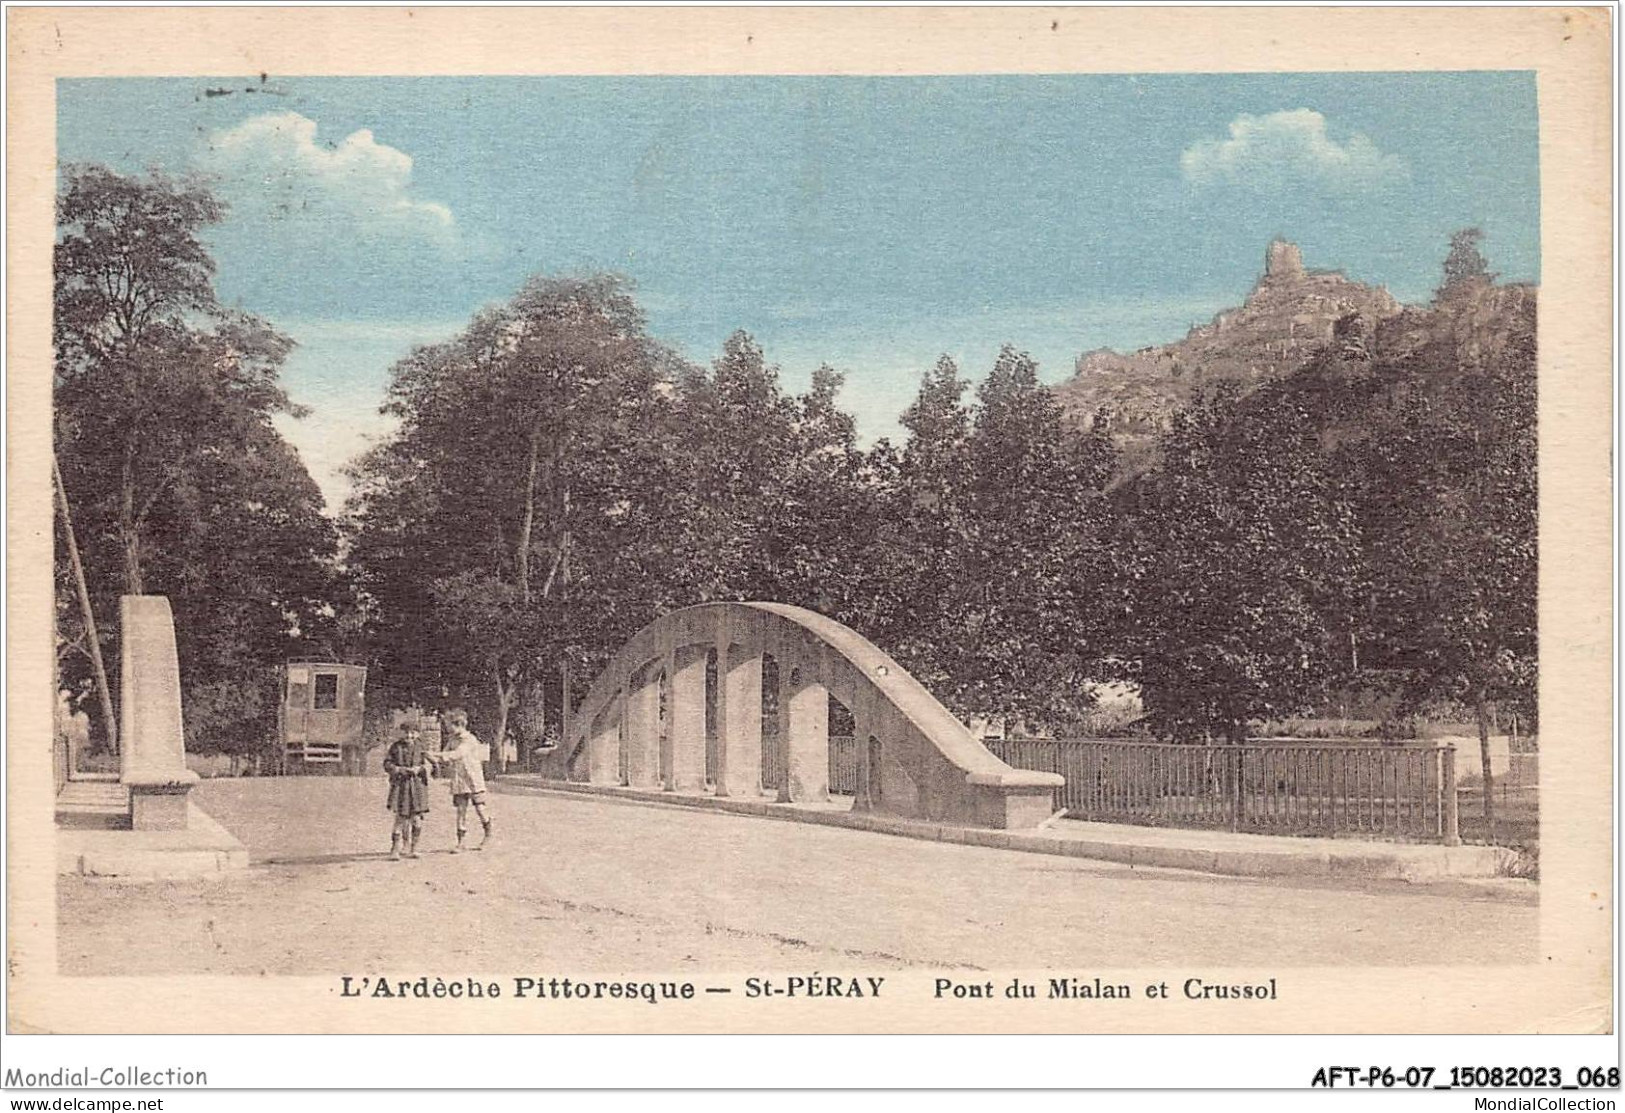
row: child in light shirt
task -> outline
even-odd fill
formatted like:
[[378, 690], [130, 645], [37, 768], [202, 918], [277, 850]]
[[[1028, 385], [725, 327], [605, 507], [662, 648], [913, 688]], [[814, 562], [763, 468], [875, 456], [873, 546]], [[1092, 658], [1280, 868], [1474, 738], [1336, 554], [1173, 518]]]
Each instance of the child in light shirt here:
[[464, 850], [467, 828], [467, 811], [471, 805], [482, 825], [482, 841], [471, 849], [479, 850], [490, 840], [494, 822], [488, 810], [485, 780], [482, 765], [484, 747], [468, 728], [467, 712], [458, 708], [448, 713], [445, 720], [451, 745], [438, 753], [427, 753], [427, 758], [438, 766], [443, 766], [449, 774], [452, 797], [456, 812], [456, 845], [451, 852], [456, 853]]

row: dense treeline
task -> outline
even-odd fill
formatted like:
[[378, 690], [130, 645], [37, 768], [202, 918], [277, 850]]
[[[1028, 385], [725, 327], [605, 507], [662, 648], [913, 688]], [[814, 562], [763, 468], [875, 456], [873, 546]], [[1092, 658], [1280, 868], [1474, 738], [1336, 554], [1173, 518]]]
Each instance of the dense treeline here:
[[[1377, 323], [1350, 317], [1311, 364], [1258, 390], [1201, 397], [1164, 430], [1154, 462], [1129, 473], [1117, 457], [1106, 412], [1083, 431], [1069, 424], [1030, 356], [1007, 346], [975, 387], [948, 356], [924, 372], [900, 442], [862, 447], [839, 401], [842, 374], [822, 366], [798, 396], [751, 337], [737, 332], [707, 366], [690, 363], [653, 336], [628, 284], [612, 276], [537, 277], [447, 342], [418, 349], [394, 367], [386, 409], [397, 430], [353, 466], [354, 494], [340, 521], [344, 558], [305, 471], [268, 422], [290, 406], [275, 380], [288, 344], [266, 325], [215, 306], [196, 233], [219, 208], [193, 185], [84, 171], [69, 176], [60, 210], [58, 261], [58, 452], [103, 621], [126, 589], [170, 593], [180, 614], [191, 719], [202, 732], [266, 735], [265, 668], [304, 646], [365, 657], [376, 703], [464, 703], [484, 717], [483, 732], [534, 742], [633, 631], [670, 609], [704, 601], [770, 599], [814, 608], [870, 636], [955, 710], [1067, 731], [1089, 709], [1091, 681], [1128, 680], [1141, 686], [1150, 727], [1167, 737], [1243, 736], [1250, 721], [1307, 711], [1351, 686], [1384, 687], [1402, 708], [1448, 699], [1486, 716], [1496, 705], [1534, 714], [1536, 525], [1534, 292], [1494, 283], [1469, 233], [1457, 237], [1434, 303]], [[60, 574], [64, 673], [84, 679], [84, 657], [66, 568]]]
[[503, 728], [515, 706], [556, 716], [568, 676], [579, 689], [632, 632], [669, 608], [705, 601], [772, 598], [835, 616], [886, 648], [956, 711], [1067, 730], [1088, 707], [1091, 681], [1126, 679], [1142, 687], [1150, 726], [1168, 737], [1243, 736], [1249, 721], [1306, 712], [1352, 685], [1387, 688], [1401, 709], [1447, 699], [1486, 716], [1497, 703], [1533, 716], [1535, 548], [1534, 327], [1532, 291], [1494, 285], [1480, 265], [1448, 279], [1433, 304], [1378, 323], [1347, 318], [1324, 353], [1295, 374], [1242, 396], [1233, 390], [1202, 398], [1170, 424], [1150, 470], [1121, 474], [1105, 413], [1086, 432], [1069, 427], [1029, 356], [1007, 347], [975, 390], [948, 356], [929, 369], [903, 418], [904, 442], [861, 449], [837, 399], [840, 373], [820, 367], [806, 395], [790, 396], [759, 346], [737, 333], [710, 367], [691, 366], [649, 338], [627, 288], [612, 279], [539, 279], [450, 344], [420, 351], [397, 368], [390, 407], [402, 432], [357, 465], [350, 562], [370, 603], [379, 669], [415, 698], [461, 700], [490, 707], [489, 729]]
[[768, 599], [811, 607], [870, 635], [963, 711], [1057, 715], [1077, 708], [1078, 690], [1102, 655], [1105, 488], [1113, 469], [1105, 436], [1068, 432], [1031, 359], [1007, 349], [969, 408], [957, 369], [944, 359], [904, 419], [913, 433], [901, 454], [885, 443], [860, 451], [852, 418], [835, 403], [841, 375], [820, 367], [805, 395], [790, 396], [754, 341], [736, 333], [709, 368], [688, 365], [649, 339], [622, 286], [612, 280], [538, 280], [451, 343], [419, 351], [396, 368], [389, 410], [401, 419], [400, 433], [356, 465], [349, 563], [369, 604], [380, 670], [405, 698], [466, 700], [492, 708], [491, 730], [503, 727], [516, 702], [558, 709], [566, 672], [584, 682], [639, 627], [672, 608], [705, 601]]
[[1180, 414], [1162, 440], [1159, 466], [1125, 485], [1116, 501], [1117, 571], [1136, 585], [1120, 643], [1154, 722], [1170, 735], [1244, 731], [1248, 720], [1300, 713], [1351, 687], [1384, 690], [1399, 713], [1443, 702], [1469, 710], [1485, 733], [1493, 706], [1535, 719], [1537, 524], [1535, 297], [1528, 287], [1498, 287], [1481, 275], [1447, 284], [1432, 306], [1374, 323], [1345, 318], [1325, 351], [1296, 373], [1241, 397], [1224, 392]]

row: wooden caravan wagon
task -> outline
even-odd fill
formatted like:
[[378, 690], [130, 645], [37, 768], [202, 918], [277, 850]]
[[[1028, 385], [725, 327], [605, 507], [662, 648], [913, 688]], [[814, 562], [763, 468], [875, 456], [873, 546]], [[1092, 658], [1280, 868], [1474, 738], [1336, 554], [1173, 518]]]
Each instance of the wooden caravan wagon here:
[[287, 662], [279, 718], [285, 770], [290, 773], [311, 772], [336, 773], [363, 772], [366, 668], [354, 665], [298, 660]]

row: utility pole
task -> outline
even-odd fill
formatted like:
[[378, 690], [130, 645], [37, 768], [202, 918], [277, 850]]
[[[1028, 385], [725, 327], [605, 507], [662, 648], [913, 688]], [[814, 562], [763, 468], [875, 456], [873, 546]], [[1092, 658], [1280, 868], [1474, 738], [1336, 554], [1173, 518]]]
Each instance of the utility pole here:
[[568, 779], [568, 771], [570, 752], [568, 747], [572, 720], [571, 681], [569, 658], [565, 656], [560, 662], [561, 684], [561, 717], [560, 744], [562, 751], [562, 760], [559, 765], [561, 779]]
[[91, 603], [73, 527], [65, 488], [56, 456], [53, 449], [53, 476], [71, 564], [86, 630], [86, 635], [104, 718], [105, 731], [112, 752], [117, 753], [119, 749], [118, 726], [101, 652]]

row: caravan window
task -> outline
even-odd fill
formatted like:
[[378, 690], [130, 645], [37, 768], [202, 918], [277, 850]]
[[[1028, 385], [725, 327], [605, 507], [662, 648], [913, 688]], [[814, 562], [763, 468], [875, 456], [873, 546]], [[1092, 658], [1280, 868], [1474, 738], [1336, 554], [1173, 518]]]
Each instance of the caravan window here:
[[323, 710], [337, 709], [338, 704], [338, 675], [333, 673], [317, 673], [315, 676], [314, 709]]

